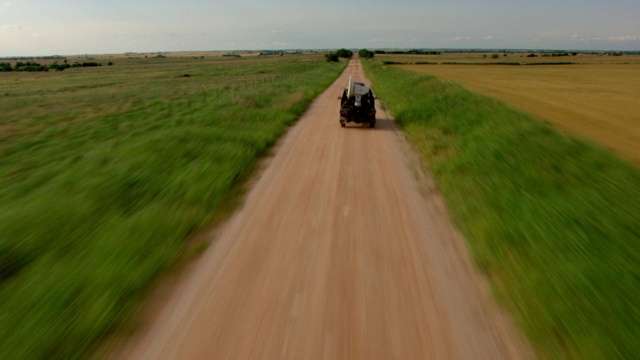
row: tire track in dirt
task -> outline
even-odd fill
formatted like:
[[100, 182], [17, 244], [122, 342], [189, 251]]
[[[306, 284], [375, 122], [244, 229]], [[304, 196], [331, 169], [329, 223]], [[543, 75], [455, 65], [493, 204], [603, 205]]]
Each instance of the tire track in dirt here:
[[244, 206], [219, 230], [213, 243], [176, 288], [157, 318], [142, 329], [117, 357], [135, 359], [510, 359], [532, 358], [530, 349], [510, 320], [495, 304], [484, 280], [473, 267], [461, 238], [452, 226], [442, 202], [429, 177], [424, 175], [400, 131], [383, 110], [379, 109], [376, 130], [351, 124], [342, 129], [338, 121], [339, 97], [349, 76], [366, 82], [359, 60], [353, 60], [340, 78], [315, 101], [307, 112], [279, 143], [276, 153], [247, 197]]

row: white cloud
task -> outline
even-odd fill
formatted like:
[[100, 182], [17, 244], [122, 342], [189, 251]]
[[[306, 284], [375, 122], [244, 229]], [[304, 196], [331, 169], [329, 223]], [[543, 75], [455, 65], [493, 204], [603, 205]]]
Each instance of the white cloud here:
[[495, 37], [492, 35], [488, 35], [490, 36], [486, 36], [482, 38], [482, 40], [486, 40], [487, 41], [491, 40], [495, 40]]
[[381, 39], [371, 39], [367, 42], [376, 43], [393, 43], [398, 42], [396, 41], [398, 40], [389, 38], [390, 39], [379, 38]]
[[[569, 38], [574, 41], [586, 42], [593, 41], [613, 41], [617, 42], [624, 41], [640, 41], [640, 36], [633, 36], [629, 35], [621, 36], [612, 36], [608, 37], [602, 36], [590, 35], [586, 36], [582, 35], [573, 35]], [[558, 38], [558, 40], [563, 40], [562, 38]]]
[[632, 36], [626, 35], [628, 36], [619, 36], [611, 37], [607, 38], [607, 40], [612, 41], [636, 41], [640, 40], [640, 37], [638, 36]]
[[1, 28], [3, 30], [10, 30], [19, 31], [23, 28], [17, 25], [2, 25]]

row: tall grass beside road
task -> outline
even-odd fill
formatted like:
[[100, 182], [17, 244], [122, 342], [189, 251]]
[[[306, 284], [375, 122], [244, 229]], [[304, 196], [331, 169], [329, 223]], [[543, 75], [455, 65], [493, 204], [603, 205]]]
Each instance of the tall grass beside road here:
[[477, 263], [491, 280], [495, 294], [512, 312], [542, 357], [584, 359], [631, 359], [640, 355], [640, 223], [640, 170], [593, 145], [563, 135], [539, 121], [498, 101], [469, 91], [458, 85], [375, 62], [365, 62], [365, 69], [376, 93], [390, 109], [424, 159], [445, 197], [451, 214], [464, 235]]
[[176, 261], [189, 235], [215, 220], [226, 210], [232, 193], [254, 168], [256, 162], [310, 104], [344, 69], [345, 63], [326, 63], [321, 56], [295, 56], [230, 60], [210, 59], [141, 59], [116, 61], [115, 66], [44, 73], [5, 73], [0, 76], [0, 359], [64, 359], [84, 357], [100, 338], [121, 324], [133, 305], [158, 274]]

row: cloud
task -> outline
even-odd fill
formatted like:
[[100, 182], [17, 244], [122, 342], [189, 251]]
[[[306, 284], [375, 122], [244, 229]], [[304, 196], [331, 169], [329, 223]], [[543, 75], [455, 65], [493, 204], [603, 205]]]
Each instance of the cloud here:
[[495, 40], [495, 37], [492, 35], [488, 35], [490, 36], [486, 36], [481, 39], [484, 40], [489, 41], [491, 40]]
[[607, 38], [607, 40], [612, 41], [636, 41], [640, 40], [640, 37], [638, 36], [632, 36], [626, 35], [628, 36], [619, 36], [611, 37]]
[[271, 30], [271, 34], [279, 34], [283, 32], [282, 30]]
[[394, 43], [398, 41], [396, 39], [388, 38], [387, 39], [383, 38], [379, 38], [377, 39], [371, 39], [367, 42], [376, 43]]
[[[591, 41], [610, 41], [614, 42], [631, 41], [640, 41], [640, 36], [633, 36], [629, 35], [619, 36], [610, 36], [610, 37], [590, 35], [589, 36], [577, 35], [573, 35], [569, 38], [574, 41], [588, 42]], [[560, 37], [559, 40], [563, 40]]]
[[[604, 37], [592, 35], [585, 36], [583, 35], [572, 35], [569, 39], [576, 41], [600, 41], [605, 39]], [[563, 40], [563, 38], [558, 36], [557, 40]]]
[[1, 28], [3, 30], [12, 30], [19, 31], [23, 28], [17, 25], [2, 25]]

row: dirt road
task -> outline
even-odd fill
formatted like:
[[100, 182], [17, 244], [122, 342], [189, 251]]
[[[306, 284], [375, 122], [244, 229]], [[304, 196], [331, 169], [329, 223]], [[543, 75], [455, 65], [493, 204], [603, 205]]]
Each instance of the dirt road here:
[[483, 279], [472, 266], [461, 239], [451, 225], [438, 194], [416, 164], [399, 130], [383, 111], [379, 111], [376, 130], [351, 124], [342, 129], [338, 121], [339, 96], [349, 75], [364, 81], [360, 63], [353, 59], [345, 73], [317, 99], [299, 123], [291, 129], [276, 149], [276, 153], [248, 195], [244, 206], [218, 232], [214, 241], [153, 322], [144, 328], [120, 357], [139, 359], [505, 359], [531, 358], [530, 351], [511, 322], [496, 306]]

